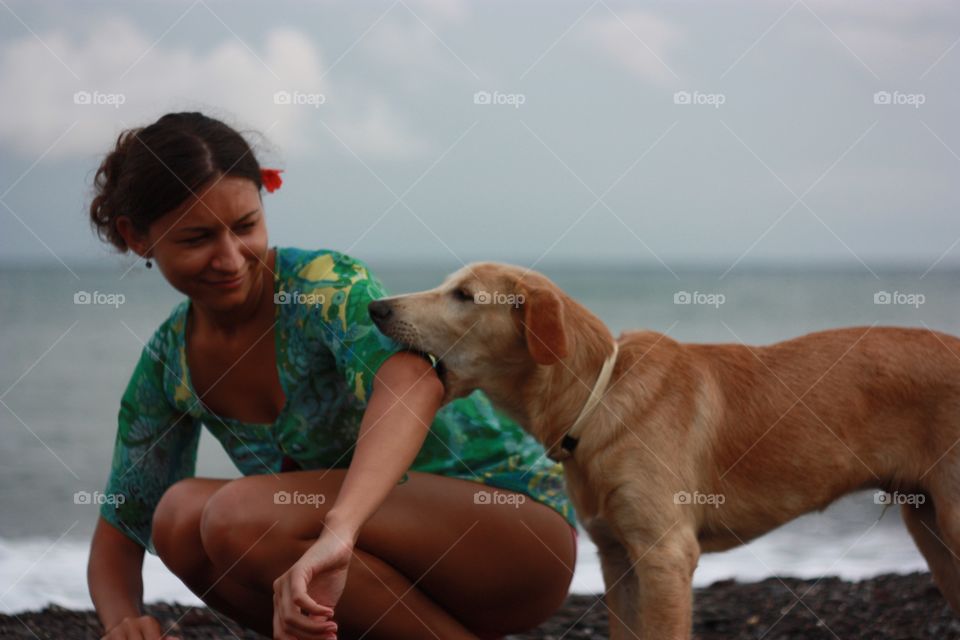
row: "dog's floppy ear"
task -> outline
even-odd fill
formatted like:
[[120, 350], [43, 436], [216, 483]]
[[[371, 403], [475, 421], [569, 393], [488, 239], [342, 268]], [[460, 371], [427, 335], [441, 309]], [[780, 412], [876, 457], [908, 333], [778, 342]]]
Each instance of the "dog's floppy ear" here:
[[567, 338], [564, 323], [564, 312], [563, 303], [556, 291], [548, 287], [520, 283], [519, 290], [523, 296], [522, 309], [524, 335], [528, 350], [535, 362], [542, 365], [551, 365], [568, 355]]

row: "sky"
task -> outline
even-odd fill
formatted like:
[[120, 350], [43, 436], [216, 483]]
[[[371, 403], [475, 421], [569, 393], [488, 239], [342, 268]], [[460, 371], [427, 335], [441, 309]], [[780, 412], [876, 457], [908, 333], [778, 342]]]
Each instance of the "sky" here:
[[473, 260], [499, 260], [532, 266], [556, 263], [621, 263], [672, 271], [699, 265], [725, 272], [754, 264], [841, 265], [873, 271], [899, 264], [923, 272], [960, 267], [960, 126], [960, 4], [946, 1], [917, 2], [792, 0], [769, 2], [468, 2], [464, 0], [232, 3], [208, 0], [132, 3], [0, 1], [0, 263], [46, 263], [70, 266], [125, 264], [91, 233], [86, 215], [95, 169], [122, 129], [149, 124], [168, 111], [201, 110], [247, 133], [263, 166], [284, 168], [284, 187], [264, 197], [272, 244], [337, 249], [368, 260], [457, 265]]

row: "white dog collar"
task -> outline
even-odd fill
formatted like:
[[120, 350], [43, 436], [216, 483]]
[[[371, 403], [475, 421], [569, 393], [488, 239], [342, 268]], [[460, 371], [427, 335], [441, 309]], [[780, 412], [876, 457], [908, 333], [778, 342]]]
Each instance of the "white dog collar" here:
[[602, 398], [606, 390], [610, 380], [618, 353], [618, 344], [614, 340], [612, 353], [605, 360], [590, 394], [575, 421], [561, 440], [558, 451], [554, 449], [554, 453], [548, 453], [548, 457], [558, 462], [571, 458], [579, 440], [579, 434], [586, 419]]

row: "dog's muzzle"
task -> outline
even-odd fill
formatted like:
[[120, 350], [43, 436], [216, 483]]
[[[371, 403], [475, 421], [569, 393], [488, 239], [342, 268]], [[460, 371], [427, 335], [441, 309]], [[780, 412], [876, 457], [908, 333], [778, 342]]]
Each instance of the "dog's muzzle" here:
[[368, 303], [368, 312], [371, 318], [378, 327], [382, 330], [385, 324], [389, 321], [393, 314], [392, 308], [389, 302], [382, 300], [376, 300]]

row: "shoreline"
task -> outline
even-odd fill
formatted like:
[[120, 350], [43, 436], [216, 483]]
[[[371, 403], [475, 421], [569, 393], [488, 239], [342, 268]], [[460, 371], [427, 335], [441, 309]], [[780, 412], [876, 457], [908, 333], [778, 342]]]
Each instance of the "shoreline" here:
[[[819, 579], [769, 578], [759, 582], [745, 583], [727, 580], [694, 590], [694, 639], [707, 640], [764, 638], [770, 640], [869, 637], [876, 640], [909, 638], [918, 640], [960, 637], [960, 617], [954, 614], [931, 580], [930, 573], [886, 574], [855, 582], [829, 577]], [[0, 615], [0, 638], [99, 639], [100, 629], [94, 611], [76, 611], [52, 605], [42, 610]], [[607, 636], [607, 609], [597, 595], [575, 595], [568, 596], [563, 606], [549, 620], [530, 632], [508, 636], [508, 640], [563, 639], [575, 640]], [[153, 603], [146, 606], [147, 611], [168, 625], [177, 619], [183, 640], [258, 640], [264, 637], [240, 627], [208, 609], [168, 603]]]

